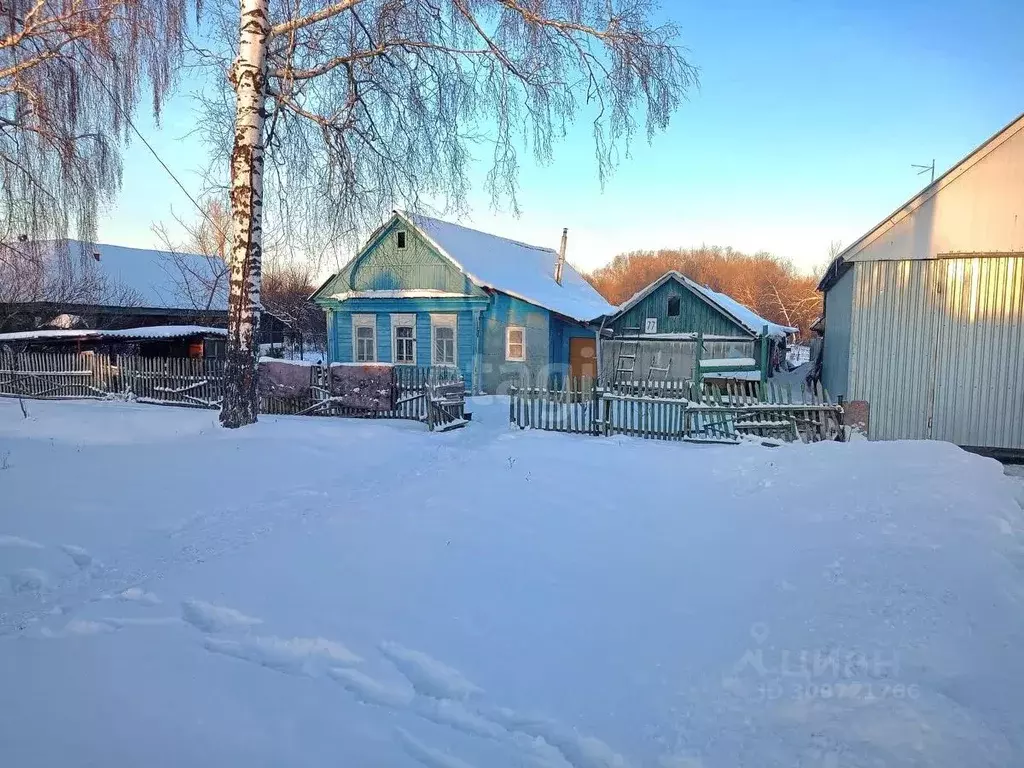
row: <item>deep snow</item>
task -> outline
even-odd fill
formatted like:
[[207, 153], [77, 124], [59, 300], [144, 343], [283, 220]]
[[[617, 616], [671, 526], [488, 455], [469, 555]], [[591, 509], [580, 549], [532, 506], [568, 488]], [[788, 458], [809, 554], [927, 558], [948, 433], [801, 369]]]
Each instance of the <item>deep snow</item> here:
[[1024, 763], [1024, 518], [1024, 482], [1004, 476], [1000, 465], [940, 443], [695, 446], [508, 431], [505, 403], [477, 401], [474, 422], [459, 432], [431, 435], [418, 423], [264, 416], [258, 426], [232, 432], [218, 428], [214, 412], [109, 403], [28, 402], [31, 418], [23, 421], [16, 402], [0, 401], [0, 765], [219, 766], [245, 765], [607, 768], [611, 766], [1010, 766]]

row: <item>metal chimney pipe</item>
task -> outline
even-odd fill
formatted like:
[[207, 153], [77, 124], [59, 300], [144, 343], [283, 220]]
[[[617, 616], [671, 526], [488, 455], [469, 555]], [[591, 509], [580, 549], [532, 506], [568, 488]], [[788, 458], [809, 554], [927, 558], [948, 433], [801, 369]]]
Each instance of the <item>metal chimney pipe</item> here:
[[554, 278], [556, 283], [561, 285], [562, 279], [563, 266], [565, 261], [567, 242], [567, 228], [563, 228], [563, 230], [560, 247], [556, 264]]

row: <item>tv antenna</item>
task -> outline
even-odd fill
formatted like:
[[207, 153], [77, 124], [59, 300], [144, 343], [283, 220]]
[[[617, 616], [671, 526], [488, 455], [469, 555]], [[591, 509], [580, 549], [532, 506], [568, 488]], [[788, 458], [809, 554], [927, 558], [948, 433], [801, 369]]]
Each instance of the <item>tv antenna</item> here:
[[917, 169], [917, 175], [922, 175], [925, 173], [930, 171], [931, 179], [931, 183], [933, 183], [935, 179], [935, 160], [933, 159], [931, 165], [926, 165], [912, 164], [911, 167]]

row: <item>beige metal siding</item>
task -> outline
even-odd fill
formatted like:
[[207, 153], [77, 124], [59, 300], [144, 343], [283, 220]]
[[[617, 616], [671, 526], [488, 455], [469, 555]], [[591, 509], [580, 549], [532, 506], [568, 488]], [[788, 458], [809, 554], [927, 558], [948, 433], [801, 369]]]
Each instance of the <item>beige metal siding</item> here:
[[1024, 119], [995, 141], [990, 151], [970, 159], [943, 179], [937, 190], [927, 189], [914, 202], [891, 217], [892, 225], [881, 229], [849, 258], [854, 261], [897, 259], [927, 259], [949, 254], [1015, 253], [1024, 252]]
[[850, 355], [850, 399], [868, 399], [871, 409], [870, 437], [877, 439], [934, 438], [963, 445], [993, 448], [1024, 449], [1024, 256], [863, 262], [856, 265]]

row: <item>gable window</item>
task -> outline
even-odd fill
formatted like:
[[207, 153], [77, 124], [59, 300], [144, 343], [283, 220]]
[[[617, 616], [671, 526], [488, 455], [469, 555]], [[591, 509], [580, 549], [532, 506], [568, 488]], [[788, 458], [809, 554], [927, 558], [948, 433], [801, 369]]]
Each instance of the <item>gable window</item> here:
[[354, 362], [376, 362], [376, 316], [372, 314], [353, 314], [352, 318], [353, 330]]
[[431, 318], [432, 350], [432, 365], [457, 365], [456, 343], [457, 339], [457, 314], [432, 314]]
[[398, 250], [404, 250], [406, 247], [406, 231], [402, 230], [398, 230], [396, 233], [396, 242]]
[[411, 365], [416, 365], [415, 314], [391, 314], [393, 357], [394, 364]]
[[672, 317], [676, 317], [680, 316], [680, 309], [681, 301], [679, 296], [672, 296], [668, 298], [667, 316]]
[[508, 326], [506, 329], [506, 352], [505, 356], [507, 361], [516, 361], [520, 362], [525, 361], [526, 357], [525, 350], [525, 328], [516, 326]]

